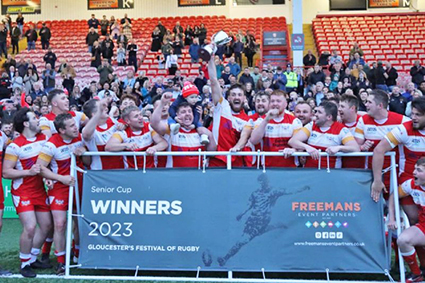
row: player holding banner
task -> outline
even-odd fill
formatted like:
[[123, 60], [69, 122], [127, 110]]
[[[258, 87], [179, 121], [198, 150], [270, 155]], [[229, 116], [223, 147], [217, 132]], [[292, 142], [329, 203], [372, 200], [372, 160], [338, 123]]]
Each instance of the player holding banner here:
[[49, 264], [40, 262], [37, 257], [40, 253], [40, 249], [48, 233], [52, 227], [52, 222], [49, 203], [42, 178], [39, 174], [41, 170], [40, 164], [35, 164], [42, 147], [46, 141], [45, 135], [40, 133], [39, 121], [34, 113], [27, 108], [23, 108], [16, 113], [14, 117], [14, 126], [16, 131], [21, 135], [12, 142], [7, 148], [3, 165], [3, 178], [12, 179], [12, 191], [13, 201], [23, 227], [23, 229], [20, 239], [20, 258], [21, 264], [20, 273], [25, 277], [36, 277], [36, 273], [31, 268], [41, 268], [45, 269], [53, 267]]

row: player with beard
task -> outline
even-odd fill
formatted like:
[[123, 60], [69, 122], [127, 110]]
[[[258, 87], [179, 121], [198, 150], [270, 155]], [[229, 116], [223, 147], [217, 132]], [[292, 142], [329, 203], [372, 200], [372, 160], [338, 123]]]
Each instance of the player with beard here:
[[[400, 249], [401, 254], [411, 270], [411, 275], [407, 277], [405, 282], [420, 282], [424, 281], [423, 268], [425, 267], [423, 258], [421, 258], [419, 252], [420, 267], [419, 267], [416, 256], [416, 252], [420, 249], [422, 250], [425, 245], [425, 215], [424, 211], [425, 199], [425, 158], [422, 157], [416, 161], [413, 172], [413, 178], [408, 179], [400, 185], [398, 189], [399, 197], [402, 199], [408, 196], [413, 198], [414, 203], [418, 206], [419, 212], [419, 220], [417, 224], [411, 226], [407, 229], [403, 230], [397, 240], [397, 243]], [[389, 199], [389, 217], [388, 228], [393, 230], [397, 229], [395, 214], [394, 199], [394, 193], [392, 192]]]
[[[330, 155], [333, 155], [339, 152], [354, 152], [359, 151], [359, 147], [350, 131], [341, 123], [337, 122], [338, 108], [333, 102], [324, 101], [316, 108], [315, 121], [308, 124], [299, 131], [290, 139], [288, 144], [293, 148], [285, 150], [285, 156], [289, 156], [296, 150], [302, 150], [308, 152], [312, 158], [308, 158], [304, 167], [318, 167], [318, 160], [321, 158], [321, 166], [327, 166], [327, 159], [325, 156], [320, 158], [319, 151], [320, 150], [324, 151]], [[332, 168], [341, 168], [341, 161], [340, 157], [331, 157], [329, 167]]]
[[68, 95], [63, 92], [64, 91], [57, 89], [53, 89], [55, 90], [50, 91], [48, 96], [48, 100], [51, 105], [52, 109], [50, 113], [40, 118], [40, 126], [43, 134], [45, 134], [49, 139], [53, 134], [57, 133], [54, 123], [55, 117], [60, 114], [68, 113], [72, 115], [76, 123], [77, 128], [80, 129], [81, 126], [84, 126], [87, 121], [87, 117], [81, 112], [69, 111], [69, 102]]
[[[118, 122], [109, 117], [108, 112], [107, 101], [105, 100], [91, 99], [84, 104], [83, 108], [84, 114], [90, 119], [82, 131], [82, 138], [89, 151], [94, 152], [98, 152], [105, 151], [105, 145], [117, 130]], [[93, 156], [90, 168], [92, 170], [123, 169], [124, 167], [123, 156]]]
[[307, 102], [301, 101], [303, 102], [298, 102], [296, 106], [295, 105], [294, 114], [296, 118], [298, 118], [301, 122], [303, 126], [304, 126], [311, 122], [311, 121], [313, 117], [313, 112], [311, 107]]
[[42, 148], [46, 141], [45, 135], [40, 133], [39, 121], [34, 112], [27, 108], [23, 108], [14, 115], [14, 126], [16, 131], [21, 135], [13, 141], [7, 148], [3, 165], [3, 178], [12, 179], [12, 194], [15, 207], [20, 219], [23, 229], [20, 239], [20, 259], [21, 263], [20, 272], [22, 276], [31, 278], [36, 277], [36, 273], [31, 268], [52, 268], [50, 264], [41, 263], [37, 258], [40, 253], [40, 249], [52, 227], [52, 222], [48, 198], [44, 186], [42, 177], [38, 174], [41, 172], [41, 166], [36, 164], [37, 158]]
[[[149, 123], [144, 121], [143, 116], [139, 108], [135, 106], [131, 106], [124, 109], [122, 113], [122, 118], [128, 126], [125, 130], [116, 132], [112, 136], [105, 146], [105, 150], [113, 152], [128, 151], [144, 151], [148, 156], [146, 159], [146, 168], [154, 168], [155, 164], [153, 156], [156, 152], [165, 150], [168, 146], [167, 141], [166, 141], [152, 129]], [[134, 164], [134, 157], [124, 157], [125, 168], [135, 168], [136, 164]], [[144, 165], [144, 156], [137, 156], [137, 167], [142, 169]]]
[[[80, 157], [86, 150], [82, 141], [76, 122], [71, 114], [67, 113], [65, 114], [60, 114], [55, 118], [54, 123], [55, 128], [59, 132], [53, 135], [44, 145], [38, 157], [36, 164], [41, 165], [41, 176], [48, 179], [56, 181], [53, 186], [48, 192], [51, 212], [53, 217], [54, 229], [55, 254], [57, 258], [58, 264], [55, 272], [59, 275], [63, 275], [65, 271], [65, 235], [67, 218], [69, 186], [74, 186], [76, 180], [70, 174], [71, 152]], [[78, 230], [78, 225], [76, 221], [74, 232], [74, 237], [75, 245], [79, 245]], [[82, 176], [80, 173], [78, 177], [79, 183], [80, 199], [82, 191]], [[88, 157], [83, 157], [84, 163], [89, 167], [91, 159]], [[77, 158], [77, 166], [83, 169], [83, 164], [82, 159]]]
[[[169, 156], [155, 156], [154, 159], [155, 159], [156, 167], [159, 168], [165, 168], [167, 163], [168, 157]], [[163, 105], [161, 115], [161, 121], [163, 121], [167, 122], [169, 118], [169, 112], [168, 112], [171, 105], [171, 101], [170, 100], [168, 105]], [[162, 95], [158, 95], [154, 97], [153, 96], [152, 103], [153, 107], [153, 111], [160, 106], [161, 99]], [[170, 144], [170, 135], [164, 133], [163, 138], [168, 142], [166, 143]], [[173, 95], [173, 90], [171, 89], [165, 89], [163, 93], [164, 96], [167, 93]]]
[[[255, 145], [259, 144], [262, 140], [264, 151], [282, 151], [289, 147], [288, 144], [289, 139], [299, 130], [302, 128], [302, 124], [300, 120], [288, 112], [286, 112], [287, 102], [285, 92], [278, 90], [274, 90], [270, 97], [269, 110], [264, 118], [255, 128], [251, 135], [250, 142]], [[268, 167], [294, 167], [296, 166], [294, 158], [290, 157], [289, 158], [275, 157], [267, 157], [264, 164]]]
[[[389, 132], [379, 143], [374, 150], [374, 156], [372, 165], [374, 180], [372, 184], [372, 190], [374, 199], [378, 198], [382, 190], [385, 189], [385, 185], [382, 181], [381, 173], [383, 168], [384, 158], [385, 153], [390, 151], [394, 148], [398, 146], [399, 152], [399, 184], [413, 177], [413, 173], [417, 160], [425, 156], [425, 97], [417, 97], [412, 102], [412, 109], [411, 120], [400, 125]], [[400, 201], [413, 226], [418, 220], [418, 210], [411, 197], [406, 197]], [[423, 261], [423, 266], [425, 269], [425, 252], [421, 247], [421, 251], [418, 250], [418, 254]]]
[[[366, 104], [367, 114], [361, 117], [358, 122], [355, 131], [355, 137], [357, 142], [361, 147], [362, 151], [367, 151], [372, 152], [378, 144], [389, 132], [397, 127], [401, 124], [410, 120], [406, 117], [394, 112], [387, 111], [389, 100], [387, 93], [381, 90], [373, 90], [367, 98]], [[378, 201], [383, 187], [376, 182], [371, 191], [371, 197], [376, 201]], [[373, 168], [372, 161], [375, 158], [368, 157], [366, 160], [366, 168]], [[385, 157], [383, 162], [386, 169], [391, 166], [390, 157]], [[384, 182], [387, 187], [389, 187], [390, 181], [390, 174], [386, 174], [384, 177]], [[366, 144], [368, 141], [374, 143], [370, 146]], [[375, 177], [375, 182], [379, 179]], [[378, 170], [374, 173], [378, 174]], [[385, 195], [386, 199], [389, 195]]]
[[[217, 78], [216, 67], [213, 59], [208, 62], [208, 71], [211, 83], [212, 97], [214, 108], [212, 130], [213, 136], [216, 142], [218, 151], [228, 151], [234, 147], [239, 142], [244, 145], [247, 143], [249, 136], [241, 136], [241, 133], [244, 127], [247, 126], [249, 118], [242, 108], [246, 99], [244, 87], [239, 84], [233, 84], [229, 89], [227, 93], [227, 100], [223, 97], [220, 85]], [[213, 167], [226, 167], [227, 163], [227, 159], [226, 156], [217, 156], [210, 159], [209, 165]], [[235, 156], [232, 156], [232, 166], [243, 166], [243, 158]]]
[[[172, 133], [170, 126], [167, 120], [163, 120], [162, 117], [163, 109], [168, 107], [172, 98], [172, 93], [166, 91], [162, 96], [162, 97], [158, 105], [154, 111], [151, 120], [151, 127], [160, 135], [170, 135], [170, 141], [169, 150], [173, 152], [186, 152], [204, 150], [215, 151], [217, 148], [211, 132], [208, 129], [206, 133], [210, 141], [210, 143], [206, 146], [202, 145], [200, 136], [196, 129], [192, 128], [194, 117], [192, 107], [187, 102], [183, 102], [177, 106], [176, 119], [180, 125], [179, 132], [176, 134]], [[199, 157], [197, 156], [168, 156], [167, 165], [168, 168], [194, 167], [198, 167]]]
[[[361, 117], [358, 113], [359, 101], [357, 97], [353, 95], [344, 94], [341, 97], [339, 104], [339, 108], [338, 110], [341, 121], [347, 129], [348, 128], [354, 137], [356, 127], [359, 119]], [[342, 168], [356, 168], [365, 169], [365, 157], [344, 157], [342, 160]], [[373, 143], [371, 141], [367, 140], [360, 148], [361, 151], [367, 151]]]

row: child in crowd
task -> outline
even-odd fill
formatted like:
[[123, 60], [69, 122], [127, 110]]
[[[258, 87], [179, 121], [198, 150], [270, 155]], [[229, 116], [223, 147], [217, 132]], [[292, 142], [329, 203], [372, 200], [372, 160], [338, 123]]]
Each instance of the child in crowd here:
[[209, 144], [208, 136], [205, 132], [206, 128], [202, 126], [201, 120], [201, 116], [203, 112], [202, 103], [202, 99], [196, 86], [190, 82], [186, 81], [182, 90], [182, 92], [171, 105], [169, 110], [170, 118], [169, 122], [170, 124], [170, 128], [173, 134], [177, 134], [180, 129], [180, 125], [175, 123], [177, 108], [181, 103], [186, 102], [191, 106], [193, 113], [193, 128], [196, 128], [199, 135], [200, 133], [201, 143], [205, 145]]

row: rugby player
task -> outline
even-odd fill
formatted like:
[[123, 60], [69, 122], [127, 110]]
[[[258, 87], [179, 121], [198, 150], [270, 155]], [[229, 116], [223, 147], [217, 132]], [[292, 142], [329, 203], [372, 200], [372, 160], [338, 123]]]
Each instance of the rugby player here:
[[295, 106], [294, 113], [295, 117], [299, 119], [301, 122], [303, 126], [304, 126], [311, 122], [313, 118], [314, 117], [312, 108], [311, 107], [307, 102], [301, 101], [296, 103], [298, 104]]
[[39, 121], [35, 113], [27, 108], [21, 108], [14, 116], [14, 126], [16, 131], [21, 135], [13, 141], [6, 149], [3, 167], [3, 178], [12, 179], [12, 190], [13, 202], [20, 219], [23, 229], [20, 239], [20, 253], [19, 257], [21, 262], [20, 272], [22, 276], [32, 278], [37, 276], [32, 268], [52, 268], [50, 264], [40, 262], [37, 257], [40, 253], [40, 249], [52, 227], [52, 222], [49, 203], [42, 178], [39, 174], [41, 171], [41, 166], [36, 164], [37, 158], [42, 148], [46, 141], [45, 135], [40, 133]]
[[[299, 131], [290, 139], [288, 144], [293, 148], [285, 150], [285, 156], [289, 156], [296, 150], [304, 150], [312, 157], [307, 159], [305, 167], [318, 167], [319, 150], [323, 150], [330, 155], [333, 155], [339, 152], [354, 152], [359, 151], [359, 147], [351, 133], [345, 126], [337, 121], [338, 110], [336, 105], [333, 102], [324, 101], [316, 108], [315, 121], [308, 124]], [[329, 168], [341, 168], [341, 159], [338, 157], [330, 157]], [[324, 155], [321, 159], [321, 166], [327, 166], [327, 159]]]

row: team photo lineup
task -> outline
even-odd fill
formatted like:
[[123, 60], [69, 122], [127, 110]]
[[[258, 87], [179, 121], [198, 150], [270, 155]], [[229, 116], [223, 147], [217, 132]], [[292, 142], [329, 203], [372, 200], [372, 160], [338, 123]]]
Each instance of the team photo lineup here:
[[[60, 276], [65, 275], [69, 190], [77, 185], [80, 199], [73, 199], [74, 212], [83, 194], [83, 170], [154, 170], [158, 168], [227, 168], [227, 155], [217, 155], [202, 159], [196, 155], [156, 155], [161, 152], [278, 152], [278, 156], [231, 155], [231, 168], [292, 168], [345, 169], [370, 170], [373, 178], [370, 190], [370, 202], [379, 202], [383, 196], [386, 203], [386, 226], [396, 232], [395, 202], [399, 202], [410, 224], [391, 244], [397, 259], [399, 251], [410, 271], [405, 282], [423, 282], [425, 277], [425, 70], [421, 57], [414, 59], [405, 74], [388, 60], [368, 60], [361, 43], [352, 40], [346, 54], [335, 48], [320, 52], [306, 50], [302, 66], [296, 66], [289, 60], [277, 63], [258, 60], [264, 44], [254, 30], [232, 27], [212, 33], [199, 18], [187, 24], [156, 21], [149, 40], [149, 51], [143, 49], [135, 31], [135, 20], [125, 15], [122, 19], [96, 14], [84, 22], [84, 43], [86, 62], [94, 73], [82, 80], [77, 67], [66, 59], [59, 59], [51, 43], [57, 35], [51, 27], [52, 22], [28, 23], [21, 13], [15, 15], [5, 14], [0, 26], [0, 51], [2, 71], [0, 82], [0, 113], [1, 121], [0, 142], [2, 178], [12, 180], [10, 192], [22, 229], [15, 261], [21, 275], [28, 278], [36, 278], [38, 269], [47, 269]], [[79, 218], [73, 217], [71, 262], [77, 264], [80, 251]], [[398, 200], [395, 200], [390, 181], [391, 160], [387, 152], [396, 152]], [[85, 152], [142, 152], [147, 156], [88, 156]], [[8, 222], [3, 220], [5, 193], [0, 191], [0, 233]], [[144, 65], [145, 51], [149, 54], [156, 71], [153, 75]], [[76, 155], [78, 171], [77, 178], [71, 176], [71, 155]], [[38, 50], [43, 53], [41, 68], [34, 64], [32, 54]], [[338, 156], [337, 153], [373, 153], [373, 156]], [[13, 276], [7, 268], [0, 268], [0, 276]], [[221, 257], [221, 266], [232, 256]], [[293, 156], [303, 151], [309, 156]], [[196, 68], [188, 71], [185, 64]]]

